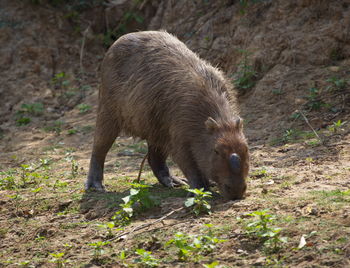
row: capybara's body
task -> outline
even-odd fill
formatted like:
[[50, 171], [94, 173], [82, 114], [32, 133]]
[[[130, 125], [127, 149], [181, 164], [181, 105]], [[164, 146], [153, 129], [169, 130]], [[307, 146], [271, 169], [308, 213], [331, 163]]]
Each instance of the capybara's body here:
[[210, 179], [216, 181], [221, 193], [228, 199], [242, 198], [246, 188], [245, 178], [249, 168], [249, 159], [247, 143], [243, 134], [241, 121], [238, 116], [238, 110], [235, 96], [230, 82], [226, 80], [222, 72], [202, 60], [175, 37], [165, 32], [147, 31], [127, 34], [119, 38], [108, 50], [102, 64], [102, 83], [99, 94], [99, 104], [93, 149], [86, 187], [103, 190], [103, 168], [105, 157], [116, 137], [123, 131], [129, 135], [147, 140], [148, 146], [148, 161], [155, 175], [162, 184], [170, 187], [180, 182], [170, 175], [165, 160], [169, 155], [183, 172], [192, 188], [208, 188]]

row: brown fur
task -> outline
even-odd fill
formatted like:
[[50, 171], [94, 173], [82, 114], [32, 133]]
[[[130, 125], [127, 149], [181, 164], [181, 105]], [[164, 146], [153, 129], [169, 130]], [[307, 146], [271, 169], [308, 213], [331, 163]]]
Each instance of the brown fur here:
[[[230, 82], [224, 77], [223, 73], [200, 58], [175, 37], [165, 32], [148, 31], [123, 35], [113, 44], [106, 54], [102, 64], [102, 83], [99, 96], [99, 105], [94, 144], [86, 188], [92, 187], [102, 190], [103, 168], [105, 156], [116, 137], [123, 131], [132, 136], [148, 140], [150, 154], [149, 159], [152, 169], [159, 180], [168, 186], [163, 179], [168, 176], [172, 180], [167, 171], [165, 160], [168, 155], [176, 162], [188, 180], [191, 187], [201, 187], [208, 188], [210, 178], [216, 181], [222, 194], [229, 199], [241, 198], [246, 188], [245, 180], [249, 167], [249, 157], [247, 145], [238, 116], [237, 101]], [[241, 158], [241, 170], [232, 173], [228, 159], [233, 152]], [[205, 122], [210, 117], [218, 123], [213, 128], [206, 126]]]

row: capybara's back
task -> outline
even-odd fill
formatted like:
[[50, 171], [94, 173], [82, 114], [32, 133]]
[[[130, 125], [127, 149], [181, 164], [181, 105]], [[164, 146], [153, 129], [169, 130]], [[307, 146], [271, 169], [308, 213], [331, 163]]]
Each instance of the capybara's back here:
[[210, 178], [216, 181], [222, 194], [229, 199], [241, 198], [246, 188], [245, 179], [249, 166], [248, 148], [242, 130], [242, 125], [238, 115], [235, 95], [231, 85], [225, 78], [222, 72], [202, 60], [175, 37], [165, 32], [147, 31], [124, 35], [113, 44], [106, 54], [102, 64], [102, 84], [99, 96], [99, 106], [94, 143], [87, 184], [87, 188], [93, 187], [102, 190], [103, 166], [106, 154], [116, 137], [123, 131], [129, 135], [147, 140], [149, 163], [155, 175], [162, 184], [170, 187], [182, 181], [170, 176], [165, 160], [169, 154], [184, 173], [191, 187], [196, 188], [208, 188]]

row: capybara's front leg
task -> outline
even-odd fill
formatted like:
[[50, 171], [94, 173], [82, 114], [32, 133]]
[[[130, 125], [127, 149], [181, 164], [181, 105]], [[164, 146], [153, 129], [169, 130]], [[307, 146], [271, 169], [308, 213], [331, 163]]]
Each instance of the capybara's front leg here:
[[99, 111], [97, 117], [95, 133], [94, 138], [93, 148], [90, 162], [89, 173], [85, 185], [85, 189], [87, 190], [92, 188], [98, 191], [104, 191], [103, 180], [103, 174], [104, 164], [107, 153], [115, 140], [119, 133], [119, 129], [116, 122], [111, 119], [109, 114], [103, 111]]
[[154, 174], [157, 178], [160, 183], [165, 186], [170, 188], [182, 185], [185, 185], [186, 183], [170, 175], [170, 172], [168, 167], [166, 163], [166, 158], [167, 158], [166, 154], [163, 153], [162, 150], [154, 146], [150, 145], [149, 144], [148, 151], [148, 161]]
[[[187, 146], [181, 146], [182, 150], [180, 150], [173, 156], [174, 160], [177, 164], [187, 179], [190, 186], [190, 188], [194, 189], [195, 188], [199, 189], [204, 188], [204, 190], [209, 190], [209, 182], [200, 171], [198, 168], [196, 163], [188, 147]], [[187, 147], [187, 149], [183, 149], [186, 148]]]

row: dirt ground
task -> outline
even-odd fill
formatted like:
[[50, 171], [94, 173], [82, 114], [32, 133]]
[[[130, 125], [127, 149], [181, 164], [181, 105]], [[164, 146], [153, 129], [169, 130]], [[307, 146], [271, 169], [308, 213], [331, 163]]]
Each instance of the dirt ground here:
[[[147, 267], [146, 260], [140, 262], [136, 249], [151, 251], [161, 267], [286, 267], [350, 267], [350, 12], [350, 1], [299, 0], [251, 1], [172, 1], [162, 0], [146, 1], [69, 1], [20, 1], [2, 0], [0, 6], [0, 267]], [[225, 71], [238, 90], [242, 116], [251, 154], [251, 169], [248, 181], [247, 196], [244, 200], [225, 202], [217, 195], [211, 200], [212, 214], [197, 217], [188, 209], [181, 209], [188, 193], [183, 189], [167, 189], [159, 185], [146, 163], [142, 177], [151, 186], [150, 191], [159, 202], [156, 207], [137, 214], [129, 225], [110, 234], [100, 225], [109, 222], [125, 196], [129, 194], [130, 183], [137, 177], [140, 164], [147, 151], [145, 142], [124, 136], [117, 139], [107, 157], [105, 171], [106, 193], [85, 193], [82, 187], [87, 174], [96, 114], [100, 63], [108, 46], [120, 33], [147, 29], [164, 29], [176, 35], [202, 57]], [[164, 246], [178, 231], [192, 236], [203, 232], [204, 224], [211, 224], [215, 235], [224, 241], [211, 252], [197, 253], [186, 260], [179, 261], [174, 246]], [[259, 238], [248, 235], [245, 222], [253, 219], [246, 214], [265, 209], [276, 217], [270, 224], [281, 229], [281, 236], [288, 238], [275, 252], [268, 251]], [[100, 253], [92, 243], [108, 242]], [[176, 166], [170, 162], [174, 174], [182, 176]]]

